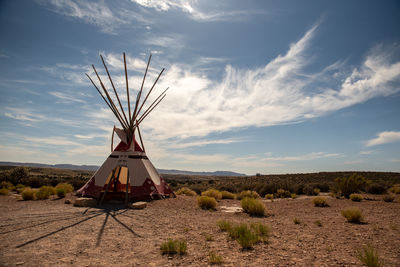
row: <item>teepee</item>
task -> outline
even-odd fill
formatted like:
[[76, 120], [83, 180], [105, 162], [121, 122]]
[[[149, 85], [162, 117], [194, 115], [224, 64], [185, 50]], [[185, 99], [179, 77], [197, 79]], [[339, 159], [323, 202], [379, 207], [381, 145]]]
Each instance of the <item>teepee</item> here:
[[[97, 77], [104, 95], [88, 74], [86, 75], [115, 116], [123, 128], [121, 129], [114, 126], [112, 134], [111, 149], [111, 153], [102, 165], [91, 178], [78, 192], [82, 196], [92, 197], [98, 199], [101, 204], [105, 198], [109, 199], [112, 198], [125, 199], [125, 202], [138, 199], [151, 199], [155, 197], [162, 198], [175, 195], [151, 163], [146, 154], [139, 126], [140, 124], [163, 99], [168, 88], [159, 95], [147, 108], [143, 109], [148, 98], [164, 70], [163, 68], [146, 95], [142, 101], [142, 94], [145, 81], [151, 58], [149, 57], [140, 90], [138, 92], [133, 110], [131, 113], [130, 94], [125, 53], [123, 53], [127, 98], [128, 112], [126, 113], [123, 107], [103, 57], [100, 55], [103, 64], [106, 71], [112, 87], [114, 95], [119, 105], [119, 109], [115, 104], [109, 92], [102, 81], [94, 65], [92, 65], [94, 72]], [[113, 149], [114, 132], [121, 139], [120, 143]], [[140, 144], [136, 141], [135, 134], [137, 132], [139, 136]]]

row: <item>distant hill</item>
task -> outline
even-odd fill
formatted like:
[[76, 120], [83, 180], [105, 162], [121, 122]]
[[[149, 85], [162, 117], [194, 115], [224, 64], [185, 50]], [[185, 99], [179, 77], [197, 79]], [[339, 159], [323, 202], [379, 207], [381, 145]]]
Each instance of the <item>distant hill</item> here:
[[[49, 168], [54, 168], [74, 170], [96, 171], [100, 167], [96, 165], [84, 165], [62, 164], [53, 164], [55, 165], [50, 164], [30, 163], [8, 162], [0, 162], [0, 166], [24, 166], [28, 167]], [[176, 170], [158, 169], [159, 172], [165, 174], [176, 174], [191, 175], [214, 176], [247, 176], [244, 174], [228, 171], [203, 172], [197, 172], [181, 170]]]

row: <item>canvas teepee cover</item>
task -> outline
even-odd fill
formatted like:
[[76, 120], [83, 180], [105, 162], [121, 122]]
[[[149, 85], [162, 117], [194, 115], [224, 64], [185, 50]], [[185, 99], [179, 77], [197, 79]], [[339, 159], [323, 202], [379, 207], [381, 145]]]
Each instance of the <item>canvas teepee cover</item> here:
[[[124, 58], [126, 82], [128, 105], [128, 117], [127, 117], [119, 99], [118, 95], [102, 56], [101, 57], [120, 107], [121, 111], [119, 111], [96, 71], [95, 67], [92, 65], [97, 77], [104, 92], [105, 97], [101, 92], [91, 78], [87, 75], [90, 80], [121, 124], [123, 128], [121, 129], [114, 127], [112, 141], [115, 131], [121, 140], [121, 141], [114, 150], [111, 144], [112, 152], [101, 166], [91, 178], [78, 192], [81, 195], [95, 198], [103, 200], [104, 197], [109, 198], [135, 199], [145, 199], [157, 197], [162, 197], [174, 195], [173, 191], [159, 174], [146, 155], [142, 139], [140, 132], [139, 125], [143, 120], [161, 101], [165, 96], [166, 89], [141, 115], [140, 112], [150, 94], [162, 73], [163, 69], [140, 106], [139, 104], [148, 67], [151, 59], [151, 54], [148, 62], [141, 88], [136, 98], [135, 108], [132, 114], [131, 113], [129, 98], [128, 79], [127, 75], [125, 53], [123, 53]], [[136, 142], [135, 133], [136, 129], [139, 134], [141, 146]]]

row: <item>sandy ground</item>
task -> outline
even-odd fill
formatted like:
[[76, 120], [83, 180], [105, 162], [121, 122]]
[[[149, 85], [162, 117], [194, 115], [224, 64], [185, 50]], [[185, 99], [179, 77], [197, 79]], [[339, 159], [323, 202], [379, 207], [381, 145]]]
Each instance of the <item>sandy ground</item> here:
[[[208, 254], [213, 251], [222, 256], [225, 266], [362, 266], [357, 257], [357, 252], [363, 245], [370, 244], [377, 248], [386, 266], [400, 266], [400, 203], [386, 203], [382, 201], [364, 201], [356, 203], [349, 200], [328, 198], [329, 207], [323, 208], [314, 207], [309, 197], [269, 202], [265, 201], [269, 215], [263, 218], [253, 218], [243, 213], [228, 213], [221, 210], [213, 211], [205, 211], [198, 208], [195, 197], [179, 196], [175, 199], [151, 201], [144, 210], [128, 210], [116, 204], [107, 205], [102, 208], [78, 208], [64, 203], [64, 199], [53, 199], [38, 201], [22, 201], [10, 196], [0, 196], [0, 266], [7, 266], [208, 266]], [[272, 230], [269, 242], [256, 244], [253, 249], [242, 251], [236, 241], [228, 240], [226, 234], [219, 231], [215, 222], [222, 219], [237, 223], [244, 222], [261, 222], [269, 225]], [[181, 238], [187, 240], [188, 254], [181, 256], [168, 256], [160, 254], [160, 244], [169, 238]], [[362, 209], [366, 224], [350, 224], [341, 216], [340, 211], [349, 207], [357, 207]], [[221, 200], [218, 206], [239, 206], [240, 202], [236, 200]], [[302, 223], [293, 224], [293, 218], [298, 218]], [[206, 241], [205, 235], [212, 235], [212, 241]], [[315, 220], [321, 220], [322, 228], [315, 224]]]

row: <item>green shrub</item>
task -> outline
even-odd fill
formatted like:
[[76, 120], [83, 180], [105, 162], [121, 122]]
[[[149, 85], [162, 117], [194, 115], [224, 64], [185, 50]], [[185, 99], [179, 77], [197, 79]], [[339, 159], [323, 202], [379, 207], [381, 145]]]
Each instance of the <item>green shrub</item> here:
[[27, 187], [22, 191], [21, 195], [24, 201], [25, 200], [34, 200], [35, 198], [35, 190], [32, 189], [28, 187]]
[[230, 237], [235, 240], [240, 244], [243, 249], [248, 249], [252, 247], [253, 245], [259, 241], [257, 234], [252, 231], [251, 230], [247, 225], [247, 224], [242, 223], [242, 224], [233, 227], [230, 232], [228, 232]]
[[225, 232], [226, 231], [230, 231], [230, 230], [232, 227], [231, 223], [227, 221], [223, 220], [219, 220], [218, 222], [217, 220], [217, 224], [221, 231]]
[[296, 218], [293, 219], [294, 224], [300, 224], [301, 223], [300, 219]]
[[395, 198], [394, 197], [393, 195], [387, 194], [388, 195], [384, 195], [383, 200], [383, 201], [388, 202], [393, 202]]
[[36, 190], [35, 196], [37, 200], [40, 200], [47, 199], [52, 195], [57, 193], [54, 187], [48, 186], [42, 186], [37, 192]]
[[363, 219], [363, 217], [361, 211], [357, 208], [348, 208], [350, 209], [342, 210], [341, 214], [346, 218], [348, 222], [355, 223], [361, 223]]
[[22, 193], [22, 192], [26, 187], [22, 184], [18, 184], [17, 183], [16, 190], [18, 193]]
[[198, 204], [200, 208], [205, 209], [215, 209], [217, 204], [215, 198], [206, 196], [199, 196], [197, 199]]
[[351, 194], [349, 198], [351, 198], [349, 199], [355, 202], [360, 202], [362, 199], [363, 201], [363, 199], [362, 195], [358, 194], [353, 194], [355, 193]]
[[74, 187], [70, 184], [66, 183], [61, 183], [57, 184], [57, 186], [55, 188], [57, 193], [57, 189], [62, 188], [65, 190], [65, 193], [70, 193], [74, 191]]
[[320, 193], [320, 189], [318, 188], [314, 188], [313, 191], [312, 195], [318, 196]]
[[246, 198], [248, 197], [241, 199], [241, 206], [245, 212], [251, 215], [252, 216], [260, 216], [258, 217], [264, 216], [265, 211], [265, 207], [263, 203], [260, 201], [256, 199], [252, 198]]
[[0, 195], [8, 195], [9, 191], [7, 188], [1, 188], [0, 191]]
[[247, 191], [243, 191], [238, 194], [236, 198], [239, 200], [241, 200], [245, 198], [260, 198], [260, 195], [255, 191], [245, 190]]
[[267, 242], [269, 237], [270, 231], [269, 226], [259, 223], [252, 223], [249, 228], [248, 225], [244, 223], [237, 225], [233, 225], [227, 221], [218, 221], [217, 223], [221, 231], [227, 231], [230, 238], [236, 240], [240, 244], [243, 249], [247, 249], [252, 247], [256, 243], [261, 242]]
[[0, 184], [0, 188], [5, 189], [9, 190], [7, 191], [11, 191], [15, 190], [15, 187], [11, 182], [7, 181], [2, 181]]
[[325, 207], [329, 206], [326, 200], [326, 198], [322, 197], [314, 197], [312, 200], [312, 204], [313, 202], [314, 206], [319, 207]]
[[56, 188], [57, 194], [58, 197], [60, 198], [64, 198], [66, 195], [66, 189], [62, 187], [58, 187], [60, 188]]
[[27, 168], [25, 167], [15, 167], [17, 168], [13, 168], [10, 173], [10, 179], [14, 184], [18, 184], [23, 182], [21, 181], [29, 177], [29, 172]]
[[223, 257], [219, 255], [214, 252], [210, 252], [209, 255], [209, 263], [212, 264], [218, 265], [223, 263]]
[[194, 196], [197, 196], [197, 193], [194, 191], [186, 187], [184, 187], [180, 188], [177, 192], [174, 192], [178, 195]]
[[396, 184], [390, 188], [389, 191], [395, 194], [400, 194], [400, 184]]
[[290, 191], [282, 189], [278, 189], [276, 193], [276, 196], [279, 198], [287, 198], [291, 197], [291, 195]]
[[293, 193], [291, 195], [292, 200], [293, 199], [297, 198], [297, 194]]
[[359, 251], [358, 257], [360, 261], [364, 264], [369, 267], [381, 267], [383, 266], [383, 262], [379, 257], [378, 251], [373, 248], [373, 247], [369, 245], [364, 247], [363, 248], [361, 251]]
[[340, 192], [345, 198], [349, 198], [350, 194], [354, 193], [358, 193], [359, 191], [364, 189], [369, 183], [369, 181], [362, 176], [360, 175], [354, 174], [349, 177], [338, 178], [335, 180], [336, 186], [336, 190]]
[[272, 194], [267, 194], [266, 193], [265, 198], [271, 200], [271, 202], [274, 198], [274, 195]]
[[250, 224], [251, 229], [255, 232], [258, 237], [259, 241], [267, 242], [269, 237], [270, 231], [270, 230], [269, 226], [259, 223], [254, 223]]
[[232, 193], [227, 191], [221, 191], [222, 200], [223, 199], [235, 199], [235, 194]]
[[201, 193], [202, 196], [206, 196], [211, 197], [217, 200], [222, 199], [222, 195], [221, 192], [215, 189], [208, 189], [208, 190]]
[[187, 250], [187, 244], [185, 240], [181, 240], [177, 239], [176, 240], [168, 239], [169, 240], [161, 244], [161, 247], [160, 247], [162, 254], [166, 254], [170, 255], [177, 254], [181, 255], [186, 254]]

